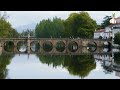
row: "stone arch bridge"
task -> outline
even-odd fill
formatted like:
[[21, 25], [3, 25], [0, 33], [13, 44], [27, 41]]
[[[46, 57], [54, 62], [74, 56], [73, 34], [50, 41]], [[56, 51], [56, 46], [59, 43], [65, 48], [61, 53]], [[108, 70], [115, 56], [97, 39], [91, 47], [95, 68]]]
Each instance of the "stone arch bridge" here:
[[[46, 54], [44, 55], [48, 54], [67, 55], [69, 54], [76, 55], [85, 53], [92, 53], [88, 51], [89, 47], [88, 49], [88, 45], [91, 43], [94, 43], [96, 46], [96, 48], [94, 52], [91, 52], [94, 53], [102, 53], [103, 51], [103, 49], [100, 49], [104, 47], [106, 41], [109, 45], [112, 45], [112, 40], [95, 39], [80, 39], [82, 38], [77, 39], [63, 38], [29, 38], [31, 37], [27, 38], [23, 37], [25, 38], [0, 38], [0, 48], [2, 48], [2, 52], [6, 52], [4, 48], [6, 42], [9, 41], [13, 42], [14, 46], [14, 48], [13, 52], [16, 53], [20, 53], [18, 49], [17, 50], [17, 46], [18, 42], [23, 41], [21, 42], [26, 42], [27, 44], [27, 53], [33, 53]], [[40, 47], [37, 51], [38, 52], [33, 52], [31, 49], [31, 43], [34, 43], [32, 42], [36, 42], [38, 43]], [[65, 47], [63, 51], [62, 52], [57, 50], [56, 47], [56, 46], [58, 42], [60, 42], [64, 43]], [[43, 48], [44, 43], [47, 43], [45, 42], [50, 42], [52, 46], [52, 49], [49, 51], [45, 51]], [[70, 43], [72, 43], [73, 41], [76, 45], [75, 50], [76, 48], [76, 50], [72, 52], [73, 51], [68, 50], [70, 49], [68, 48]]]

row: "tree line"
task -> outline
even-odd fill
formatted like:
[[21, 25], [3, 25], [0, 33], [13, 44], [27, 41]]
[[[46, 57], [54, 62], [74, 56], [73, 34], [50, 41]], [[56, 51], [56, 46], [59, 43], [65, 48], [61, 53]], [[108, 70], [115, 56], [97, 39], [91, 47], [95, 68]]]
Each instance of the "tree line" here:
[[[52, 38], [50, 37], [57, 38], [79, 38], [77, 37], [82, 38], [92, 38], [95, 30], [102, 28], [104, 28], [109, 25], [111, 24], [109, 22], [112, 17], [113, 16], [105, 16], [103, 19], [103, 23], [102, 21], [101, 25], [97, 25], [96, 21], [92, 19], [88, 13], [83, 11], [82, 12], [76, 13], [71, 13], [67, 19], [63, 20], [61, 18], [55, 17], [52, 19], [46, 19], [45, 21], [45, 19], [41, 21], [36, 25], [35, 30], [28, 30], [30, 31], [30, 35], [33, 36], [37, 37], [38, 38]], [[15, 30], [7, 20], [8, 15], [7, 14], [6, 12], [2, 13], [4, 14], [0, 13], [0, 38], [7, 38], [14, 37], [12, 38], [16, 37], [15, 38], [22, 36], [27, 36], [28, 32], [26, 30], [21, 33], [18, 33], [17, 30]], [[116, 34], [118, 36], [115, 36], [115, 43], [120, 44], [119, 39], [120, 35]]]
[[[57, 38], [78, 38], [76, 37], [85, 38], [92, 38], [94, 33], [95, 29], [100, 28], [102, 26], [104, 27], [106, 23], [106, 20], [104, 20], [101, 26], [99, 25], [97, 25], [96, 21], [92, 19], [88, 13], [81, 11], [83, 12], [75, 13], [71, 13], [67, 19], [63, 20], [61, 18], [55, 17], [53, 19], [49, 19], [45, 20], [45, 19], [41, 21], [37, 24], [35, 29], [35, 33], [31, 30], [30, 32], [31, 36], [35, 36], [39, 38], [48, 38], [52, 37]], [[27, 31], [23, 31], [23, 32], [19, 34], [14, 28], [13, 29], [11, 25], [7, 20], [7, 13], [4, 12], [3, 15], [1, 12], [0, 15], [0, 36], [1, 38], [10, 37], [14, 37], [25, 36], [27, 35]], [[106, 18], [104, 19], [106, 19], [110, 18], [108, 17]]]
[[40, 21], [36, 26], [35, 31], [35, 33], [36, 37], [41, 38], [48, 38], [52, 37], [57, 38], [63, 37], [61, 38], [69, 38], [67, 37], [76, 38], [78, 37], [83, 38], [92, 38], [95, 30], [97, 28], [97, 24], [95, 20], [93, 20], [87, 12], [81, 12], [77, 13], [71, 13], [67, 19], [66, 20], [62, 20], [61, 18], [54, 17], [52, 20], [50, 19]]
[[6, 38], [14, 37], [18, 37], [19, 35], [19, 34], [14, 28], [13, 29], [11, 25], [7, 20], [7, 13], [6, 12], [2, 13], [4, 14], [0, 13], [0, 38], [4, 38], [8, 37]]

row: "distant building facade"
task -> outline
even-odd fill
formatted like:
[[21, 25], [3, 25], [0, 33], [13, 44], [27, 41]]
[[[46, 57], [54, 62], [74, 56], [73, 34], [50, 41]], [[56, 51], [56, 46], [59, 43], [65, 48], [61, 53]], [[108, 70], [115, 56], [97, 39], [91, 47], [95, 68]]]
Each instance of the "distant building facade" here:
[[101, 29], [94, 32], [94, 39], [99, 39], [100, 37], [104, 37], [104, 35], [105, 29]]
[[112, 38], [112, 32], [110, 28], [108, 27], [104, 28], [106, 29], [100, 29], [94, 32], [94, 39], [108, 39]]
[[120, 17], [116, 18], [113, 19], [115, 19], [115, 23], [110, 25], [104, 29], [100, 29], [94, 32], [94, 39], [100, 39], [98, 38], [103, 39], [108, 39], [113, 38], [114, 39], [116, 33], [120, 32]]

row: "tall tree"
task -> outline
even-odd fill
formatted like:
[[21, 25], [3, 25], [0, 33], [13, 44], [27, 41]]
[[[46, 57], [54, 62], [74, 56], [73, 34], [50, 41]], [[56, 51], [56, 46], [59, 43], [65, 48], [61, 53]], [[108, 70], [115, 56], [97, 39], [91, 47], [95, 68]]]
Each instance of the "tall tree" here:
[[104, 28], [110, 25], [110, 19], [112, 19], [112, 16], [105, 16], [103, 22], [101, 24], [102, 27]]
[[115, 34], [114, 42], [115, 44], [119, 44], [120, 46], [120, 32], [119, 32]]
[[28, 29], [24, 30], [20, 33], [20, 36], [28, 36], [28, 33], [30, 33], [30, 36], [34, 36], [35, 34], [34, 35], [34, 30]]
[[51, 36], [54, 37], [73, 37], [71, 36], [76, 37], [86, 38], [90, 38], [92, 37], [94, 32], [97, 27], [96, 21], [91, 18], [87, 12], [82, 12], [78, 13], [71, 13], [69, 17], [65, 20], [62, 20], [59, 18], [56, 17], [52, 19], [54, 20], [47, 19], [49, 20], [43, 20], [39, 23], [36, 26], [35, 33], [37, 37], [41, 37], [44, 38], [42, 37], [50, 38]]
[[14, 29], [13, 29], [11, 25], [7, 20], [8, 17], [6, 12], [2, 13], [0, 13], [0, 37], [3, 38], [10, 37], [14, 37], [18, 35], [17, 31]]
[[96, 21], [91, 18], [87, 12], [81, 12], [79, 13], [71, 13], [69, 17], [66, 19], [65, 24], [65, 33], [67, 37], [72, 37], [70, 36], [85, 38], [89, 38], [93, 36], [94, 31], [97, 27]]
[[45, 20], [39, 21], [41, 22], [37, 24], [35, 29], [35, 33], [36, 37], [45, 38], [50, 38], [51, 36], [55, 38], [57, 38], [61, 36], [63, 36], [64, 26], [64, 21], [59, 18], [55, 17], [55, 18], [52, 19], [54, 20], [48, 19], [49, 20]]

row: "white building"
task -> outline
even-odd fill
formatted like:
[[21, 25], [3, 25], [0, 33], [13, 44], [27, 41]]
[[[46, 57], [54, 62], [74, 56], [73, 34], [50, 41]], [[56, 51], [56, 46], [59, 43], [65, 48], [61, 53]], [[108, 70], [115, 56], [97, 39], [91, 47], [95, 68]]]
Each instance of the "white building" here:
[[94, 32], [94, 39], [97, 39], [101, 37], [105, 37], [104, 36], [105, 29], [101, 29]]
[[115, 19], [115, 23], [110, 25], [111, 26], [112, 34], [113, 38], [114, 38], [116, 33], [120, 32], [120, 17], [116, 18], [113, 19]]
[[114, 39], [116, 33], [120, 32], [120, 24], [114, 24], [112, 27], [112, 35]]
[[94, 39], [98, 39], [98, 38], [102, 37], [102, 39], [108, 39], [113, 38], [114, 39], [116, 33], [120, 32], [120, 17], [116, 18], [114, 18], [115, 22], [115, 23], [110, 25], [104, 29], [101, 29], [94, 32]]
[[94, 39], [100, 39], [98, 38], [103, 39], [110, 39], [112, 36], [112, 32], [110, 27], [106, 27], [105, 29], [101, 29], [94, 32]]

